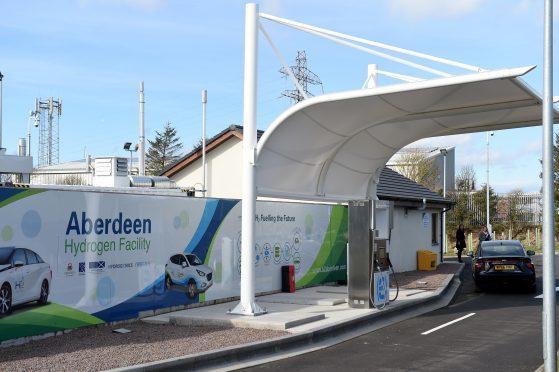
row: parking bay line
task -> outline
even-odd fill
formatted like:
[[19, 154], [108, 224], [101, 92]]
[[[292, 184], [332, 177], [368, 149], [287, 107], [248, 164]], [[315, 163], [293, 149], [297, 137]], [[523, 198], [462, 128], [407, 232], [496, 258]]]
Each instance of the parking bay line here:
[[[534, 297], [535, 298], [543, 298], [543, 293], [539, 295]], [[559, 291], [559, 287], [556, 287], [556, 292], [558, 292]]]
[[436, 331], [450, 325], [465, 319], [470, 317], [476, 314], [477, 313], [471, 313], [469, 314], [454, 320], [441, 325], [425, 332], [421, 333], [422, 335], [426, 335]]

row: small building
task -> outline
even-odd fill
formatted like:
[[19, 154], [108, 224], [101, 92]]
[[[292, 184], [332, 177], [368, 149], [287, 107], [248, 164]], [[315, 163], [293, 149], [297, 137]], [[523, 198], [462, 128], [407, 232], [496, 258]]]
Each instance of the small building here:
[[[396, 271], [404, 271], [415, 270], [417, 266], [416, 255], [417, 250], [430, 250], [436, 253], [441, 262], [443, 236], [442, 231], [442, 214], [451, 207], [451, 201], [386, 167], [381, 173], [377, 193], [379, 199], [393, 202], [394, 208], [393, 218], [394, 226], [391, 232], [389, 247], [390, 257]], [[206, 146], [206, 197], [242, 199], [242, 150], [243, 126], [232, 125], [209, 140]], [[203, 196], [202, 148], [195, 148], [161, 173], [162, 176], [166, 176], [175, 181], [178, 187], [198, 190], [195, 196]], [[258, 138], [264, 133], [259, 131]]]
[[108, 161], [117, 161], [120, 165], [125, 167], [124, 171], [124, 175], [138, 175], [138, 166], [137, 159], [132, 159], [132, 163], [125, 157], [120, 157], [110, 156], [93, 158], [88, 156], [84, 159], [76, 160], [37, 168], [32, 171], [30, 180], [30, 184], [39, 185], [69, 185], [90, 186], [95, 184], [94, 179], [96, 162], [100, 161], [104, 159]]

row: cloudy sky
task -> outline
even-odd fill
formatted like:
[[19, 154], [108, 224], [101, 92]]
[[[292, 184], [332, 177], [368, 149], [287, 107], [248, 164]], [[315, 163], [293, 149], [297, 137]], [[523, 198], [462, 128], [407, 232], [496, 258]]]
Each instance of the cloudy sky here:
[[[230, 0], [199, 1], [186, 0], [56, 0], [48, 1], [28, 0], [3, 3], [0, 24], [0, 70], [3, 75], [3, 128], [2, 145], [10, 155], [17, 153], [17, 140], [27, 136], [28, 118], [36, 98], [60, 97], [63, 103], [60, 125], [60, 161], [78, 160], [86, 155], [129, 155], [121, 149], [124, 141], [136, 142], [138, 135], [138, 90], [140, 81], [145, 81], [146, 101], [146, 137], [151, 140], [167, 121], [175, 126], [188, 152], [201, 136], [202, 111], [199, 91], [208, 89], [207, 134], [213, 136], [231, 124], [242, 124], [244, 1]], [[543, 2], [532, 0], [368, 0], [264, 0], [258, 2], [263, 12], [329, 29], [490, 69], [538, 65], [536, 69], [524, 78], [536, 91], [542, 91], [543, 21]], [[264, 26], [286, 59], [292, 64], [298, 50], [306, 50], [309, 68], [322, 79], [322, 86], [310, 87], [314, 94], [360, 88], [366, 78], [367, 63], [376, 63], [380, 69], [426, 78], [434, 76], [263, 20]], [[532, 192], [540, 190], [541, 127], [496, 132], [490, 141], [491, 184], [499, 193], [519, 189]], [[260, 37], [258, 128], [264, 129], [291, 103], [280, 94], [293, 85], [277, 71], [282, 67], [265, 39]], [[456, 146], [456, 169], [473, 164], [480, 184], [485, 182], [486, 133], [422, 140], [421, 145]], [[37, 130], [32, 127], [32, 154], [37, 155]], [[455, 75], [465, 72], [437, 65], [433, 66]], [[380, 77], [379, 85], [396, 84], [396, 80]], [[554, 82], [555, 95], [559, 95], [559, 86]]]

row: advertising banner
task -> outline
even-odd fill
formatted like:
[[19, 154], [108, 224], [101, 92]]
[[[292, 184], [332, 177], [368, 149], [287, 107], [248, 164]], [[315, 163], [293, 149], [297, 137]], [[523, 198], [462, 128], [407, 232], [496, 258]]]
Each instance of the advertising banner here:
[[[241, 206], [238, 200], [190, 198], [178, 193], [174, 195], [155, 195], [90, 191], [0, 188], [0, 341], [70, 328], [139, 317], [143, 312], [217, 299], [239, 296], [241, 241]], [[347, 208], [339, 206], [311, 204], [258, 202], [255, 219], [256, 232], [255, 259], [257, 293], [281, 289], [281, 265], [294, 265], [298, 288], [346, 278]]]

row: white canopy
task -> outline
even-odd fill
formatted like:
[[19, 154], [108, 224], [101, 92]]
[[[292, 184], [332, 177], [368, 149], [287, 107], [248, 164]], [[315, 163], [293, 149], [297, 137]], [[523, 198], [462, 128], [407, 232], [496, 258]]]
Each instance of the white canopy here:
[[256, 187], [258, 195], [329, 200], [346, 200], [375, 197], [379, 173], [391, 156], [403, 147], [419, 139], [430, 137], [540, 125], [542, 120], [542, 100], [536, 93], [518, 78], [534, 68], [529, 67], [483, 72], [453, 77], [324, 95], [305, 100], [292, 107], [276, 119], [260, 140], [257, 147]]

